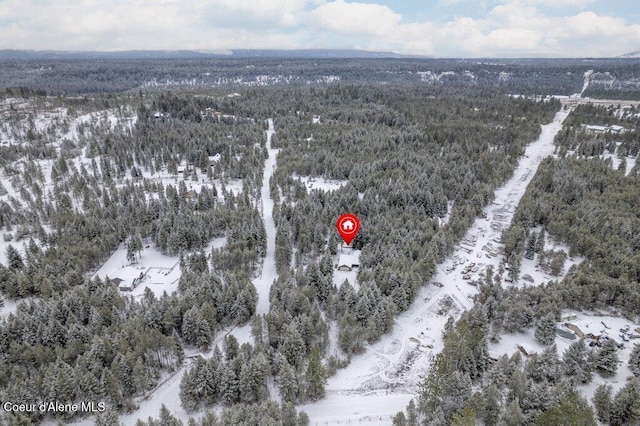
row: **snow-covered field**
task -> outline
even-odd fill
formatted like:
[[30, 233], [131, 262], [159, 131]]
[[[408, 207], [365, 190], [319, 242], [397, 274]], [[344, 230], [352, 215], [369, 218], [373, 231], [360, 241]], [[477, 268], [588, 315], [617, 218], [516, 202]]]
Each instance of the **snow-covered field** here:
[[345, 180], [335, 180], [327, 179], [323, 177], [319, 177], [299, 176], [294, 175], [293, 178], [298, 180], [304, 184], [308, 191], [316, 189], [329, 192], [336, 190], [340, 188], [349, 182]]
[[144, 277], [139, 285], [131, 291], [120, 291], [124, 295], [131, 295], [135, 297], [139, 297], [144, 294], [146, 288], [149, 288], [158, 298], [165, 291], [169, 294], [177, 290], [178, 285], [178, 281], [181, 275], [178, 256], [166, 256], [155, 248], [147, 248], [142, 251], [136, 263], [131, 263], [126, 259], [127, 250], [122, 244], [94, 275], [104, 280], [107, 276], [112, 280], [118, 278], [130, 283], [142, 273]]
[[[605, 160], [611, 159], [611, 166], [613, 170], [618, 170], [622, 160], [618, 155], [610, 153], [606, 153], [600, 157]], [[628, 176], [635, 165], [636, 165], [637, 159], [630, 156], [625, 158], [626, 164], [625, 172], [625, 176]]]
[[[432, 281], [443, 287], [428, 285], [422, 288], [412, 306], [397, 318], [393, 332], [384, 336], [377, 342], [368, 346], [363, 354], [354, 357], [349, 365], [330, 378], [326, 387], [326, 399], [299, 407], [308, 413], [313, 424], [323, 425], [348, 424], [389, 424], [392, 416], [405, 408], [411, 398], [415, 397], [421, 378], [426, 375], [433, 355], [442, 349], [441, 335], [448, 316], [459, 317], [462, 312], [471, 308], [473, 304], [471, 299], [477, 292], [476, 287], [469, 285], [459, 272], [447, 270], [454, 262], [483, 264], [484, 268], [491, 263], [496, 271], [502, 257], [499, 253], [501, 249], [501, 232], [510, 223], [517, 205], [541, 161], [555, 151], [553, 141], [569, 111], [565, 110], [557, 113], [552, 123], [543, 126], [540, 138], [528, 146], [511, 179], [501, 188], [496, 191], [495, 202], [485, 209], [486, 220], [478, 217], [450, 258], [438, 267]], [[485, 247], [492, 244], [497, 256], [485, 256], [490, 252]]]
[[[578, 386], [585, 397], [590, 401], [596, 388], [602, 384], [607, 384], [612, 386], [614, 394], [626, 384], [627, 378], [633, 376], [627, 364], [635, 343], [640, 344], [640, 339], [631, 340], [627, 342], [623, 342], [620, 336], [622, 327], [629, 326], [631, 333], [638, 325], [624, 318], [583, 312], [579, 313], [564, 311], [562, 317], [576, 317], [559, 323], [556, 327], [572, 332], [562, 325], [566, 322], [575, 325], [583, 332], [610, 337], [618, 343], [624, 343], [624, 348], [618, 351], [618, 355], [620, 362], [617, 372], [613, 377], [604, 378], [595, 373], [590, 384]], [[502, 335], [498, 343], [490, 345], [489, 352], [491, 356], [497, 358], [505, 354], [509, 356], [518, 351], [517, 345], [523, 346], [529, 354], [540, 353], [546, 348], [535, 339], [533, 328], [522, 333]], [[555, 341], [560, 359], [564, 352], [574, 340], [556, 335]]]
[[11, 313], [15, 313], [20, 302], [20, 301], [13, 300], [9, 300], [5, 299], [2, 307], [0, 307], [0, 319], [5, 317], [7, 316]]

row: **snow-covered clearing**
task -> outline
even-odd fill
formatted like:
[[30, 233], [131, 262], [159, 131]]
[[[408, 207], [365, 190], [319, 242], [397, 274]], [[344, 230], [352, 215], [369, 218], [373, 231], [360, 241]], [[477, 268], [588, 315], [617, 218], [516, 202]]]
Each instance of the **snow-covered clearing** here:
[[333, 284], [338, 288], [346, 279], [353, 286], [356, 291], [359, 289], [359, 284], [357, 281], [357, 273], [359, 268], [361, 251], [345, 247], [340, 246], [337, 253], [334, 257], [334, 264], [335, 268], [333, 272]]
[[593, 73], [595, 71], [591, 70], [589, 70], [584, 73], [584, 81], [583, 86], [580, 93], [572, 96], [577, 97], [582, 98], [589, 85], [590, 77]]
[[[422, 288], [412, 306], [398, 317], [392, 333], [384, 336], [376, 343], [368, 346], [363, 354], [354, 357], [349, 365], [330, 378], [326, 387], [326, 399], [299, 407], [308, 413], [313, 424], [331, 425], [351, 423], [356, 424], [389, 424], [392, 416], [405, 408], [411, 398], [415, 397], [421, 378], [427, 374], [432, 356], [442, 349], [442, 331], [449, 316], [458, 317], [473, 306], [472, 298], [477, 292], [476, 287], [469, 285], [456, 270], [447, 270], [454, 263], [476, 264], [493, 265], [495, 271], [502, 259], [500, 239], [502, 230], [510, 223], [517, 205], [541, 161], [554, 152], [553, 140], [570, 111], [561, 109], [550, 124], [543, 126], [540, 137], [528, 146], [511, 179], [495, 193], [495, 201], [485, 209], [486, 220], [478, 217], [448, 261], [438, 266], [431, 284]], [[490, 243], [496, 251], [486, 249]]]
[[270, 288], [277, 276], [275, 262], [275, 243], [276, 229], [272, 214], [274, 203], [270, 196], [269, 182], [275, 170], [276, 164], [276, 158], [279, 150], [271, 148], [271, 140], [275, 130], [273, 120], [268, 119], [267, 142], [268, 157], [265, 161], [261, 193], [262, 209], [262, 213], [265, 226], [267, 241], [267, 246], [266, 255], [264, 259], [260, 276], [253, 280], [253, 283], [256, 288], [258, 295], [258, 300], [256, 314], [263, 315], [269, 313], [269, 292]]
[[[22, 256], [24, 258], [26, 251], [25, 244], [28, 244], [28, 238], [17, 241], [13, 238], [15, 235], [15, 228], [10, 233], [5, 226], [0, 229], [0, 264], [8, 267], [8, 259], [7, 250], [10, 245], [14, 247]], [[5, 240], [5, 235], [10, 235], [12, 236], [11, 240]]]
[[[562, 324], [567, 323], [575, 325], [585, 334], [590, 333], [600, 336], [607, 336], [613, 339], [618, 343], [624, 343], [624, 348], [618, 351], [618, 357], [621, 362], [615, 375], [609, 378], [604, 378], [595, 373], [592, 382], [586, 385], [578, 386], [584, 396], [590, 401], [596, 388], [601, 384], [608, 384], [612, 386], [614, 394], [626, 384], [627, 379], [633, 375], [627, 364], [635, 343], [640, 344], [640, 339], [632, 339], [628, 342], [624, 342], [620, 336], [622, 330], [625, 326], [629, 326], [629, 332], [633, 333], [638, 324], [634, 324], [628, 320], [620, 317], [615, 317], [593, 313], [579, 313], [564, 311], [562, 316], [565, 320], [557, 323], [557, 328], [572, 332]], [[546, 348], [534, 338], [534, 329], [529, 329], [522, 333], [502, 335], [499, 342], [489, 346], [489, 354], [496, 359], [504, 354], [510, 356], [519, 350], [517, 345], [522, 346], [529, 354], [540, 353]], [[555, 342], [560, 357], [574, 340], [556, 335]]]
[[113, 280], [118, 278], [126, 282], [130, 282], [139, 277], [142, 272], [143, 278], [138, 286], [131, 291], [120, 291], [124, 295], [131, 295], [135, 297], [141, 297], [144, 293], [147, 287], [158, 297], [162, 295], [165, 290], [169, 294], [177, 291], [178, 283], [181, 273], [178, 256], [166, 256], [155, 248], [147, 248], [143, 250], [138, 258], [137, 263], [130, 263], [126, 257], [127, 250], [125, 246], [121, 245], [94, 275], [99, 277], [104, 280], [107, 277]]
[[304, 184], [308, 192], [309, 192], [315, 189], [328, 192], [336, 190], [346, 185], [349, 182], [345, 180], [335, 180], [327, 179], [323, 177], [317, 177], [301, 176], [293, 175], [292, 177], [299, 180], [300, 182]]
[[[565, 262], [562, 272], [557, 276], [552, 275], [550, 272], [546, 271], [539, 266], [539, 255], [536, 254], [534, 259], [522, 258], [519, 283], [529, 285], [541, 285], [553, 281], [560, 281], [571, 267], [575, 265], [579, 265], [585, 258], [578, 256], [568, 257]], [[552, 236], [546, 234], [544, 250], [547, 251], [551, 250], [555, 252], [564, 251], [567, 255], [570, 250], [568, 245], [555, 241]], [[517, 285], [516, 282], [510, 285]], [[503, 277], [505, 279], [506, 273]], [[509, 283], [502, 283], [504, 285]]]
[[18, 305], [23, 301], [3, 299], [4, 304], [1, 308], [0, 306], [0, 319], [5, 317], [12, 313], [16, 314], [14, 313], [17, 311]]
[[[600, 157], [605, 160], [611, 159], [611, 166], [613, 170], [618, 170], [619, 167], [622, 161], [621, 157], [616, 153], [606, 152]], [[636, 164], [637, 158], [632, 156], [624, 157], [626, 164], [625, 172], [625, 176], [628, 176], [633, 168]], [[620, 143], [617, 144], [620, 145]]]
[[419, 78], [422, 82], [433, 83], [437, 82], [441, 82], [443, 78], [458, 76], [459, 75], [467, 78], [475, 82], [477, 79], [475, 75], [471, 72], [466, 70], [460, 73], [453, 71], [445, 71], [438, 74], [431, 71], [419, 71], [415, 73]]

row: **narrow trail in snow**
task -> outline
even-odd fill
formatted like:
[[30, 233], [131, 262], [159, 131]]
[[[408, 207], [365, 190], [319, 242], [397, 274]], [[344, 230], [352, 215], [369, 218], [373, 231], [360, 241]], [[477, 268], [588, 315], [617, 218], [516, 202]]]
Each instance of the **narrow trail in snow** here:
[[266, 254], [264, 259], [260, 276], [252, 281], [258, 293], [258, 298], [256, 314], [261, 315], [267, 314], [269, 310], [269, 291], [273, 282], [277, 277], [275, 262], [275, 245], [276, 227], [272, 216], [274, 203], [270, 196], [270, 190], [269, 183], [276, 167], [276, 159], [279, 149], [271, 149], [271, 140], [275, 132], [273, 119], [268, 120], [267, 140], [266, 145], [268, 152], [268, 157], [265, 161], [262, 186], [261, 191], [262, 213], [266, 232], [267, 245], [266, 246]]
[[589, 84], [590, 78], [594, 71], [593, 70], [589, 70], [584, 73], [584, 82], [583, 87], [579, 95], [580, 99], [584, 97], [584, 93], [587, 89]]
[[502, 187], [496, 190], [494, 202], [485, 208], [486, 219], [477, 218], [451, 256], [438, 266], [431, 282], [442, 283], [442, 287], [428, 285], [422, 288], [411, 307], [396, 319], [393, 331], [366, 349], [365, 353], [354, 357], [349, 365], [330, 379], [326, 387], [326, 399], [299, 407], [308, 413], [313, 424], [327, 425], [363, 422], [370, 424], [389, 424], [392, 415], [405, 408], [411, 398], [415, 397], [419, 382], [428, 372], [432, 356], [442, 349], [442, 332], [448, 317], [459, 318], [463, 311], [473, 307], [472, 297], [478, 292], [476, 288], [465, 283], [458, 271], [446, 269], [464, 258], [464, 262], [482, 262], [484, 266], [492, 265], [495, 271], [502, 257], [483, 256], [487, 245], [498, 245], [502, 232], [510, 223], [518, 203], [542, 160], [554, 152], [553, 138], [560, 130], [570, 110], [560, 110], [551, 123], [543, 126], [539, 138], [528, 146], [509, 181]]

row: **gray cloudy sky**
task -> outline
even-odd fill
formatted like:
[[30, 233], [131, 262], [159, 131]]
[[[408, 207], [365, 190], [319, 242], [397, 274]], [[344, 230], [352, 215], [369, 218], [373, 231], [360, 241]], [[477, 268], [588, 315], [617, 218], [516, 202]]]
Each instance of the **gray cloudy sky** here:
[[0, 0], [0, 49], [72, 50], [194, 49], [221, 50], [239, 48], [265, 49], [314, 48], [353, 48], [390, 51], [438, 56], [548, 56], [552, 57], [615, 56], [640, 49], [640, 7], [637, 0], [384, 0], [358, 2], [343, 0]]

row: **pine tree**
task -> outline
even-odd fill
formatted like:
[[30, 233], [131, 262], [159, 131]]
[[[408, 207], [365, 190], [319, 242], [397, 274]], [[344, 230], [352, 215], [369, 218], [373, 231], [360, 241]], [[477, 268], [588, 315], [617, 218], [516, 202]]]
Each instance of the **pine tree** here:
[[109, 407], [104, 411], [97, 414], [95, 421], [95, 426], [120, 426], [121, 424], [118, 419], [118, 413], [113, 407]]
[[500, 419], [500, 426], [520, 426], [525, 424], [523, 413], [516, 399], [508, 404]]
[[449, 423], [446, 419], [444, 412], [441, 406], [438, 406], [434, 412], [431, 416], [431, 418], [427, 424], [431, 426], [447, 426], [450, 424]]
[[561, 273], [565, 263], [567, 256], [564, 251], [560, 251], [555, 253], [550, 263], [550, 271], [552, 275], [557, 276]]
[[545, 229], [543, 228], [538, 234], [536, 241], [535, 248], [535, 253], [540, 254], [543, 250], [544, 252], [545, 240]]
[[306, 395], [308, 400], [316, 401], [324, 397], [325, 391], [324, 385], [325, 386], [327, 379], [327, 375], [324, 367], [322, 364], [320, 352], [316, 346], [312, 350], [310, 355], [306, 373], [307, 390]]
[[462, 407], [464, 407], [468, 399], [471, 395], [472, 385], [469, 375], [455, 371], [445, 382], [443, 387], [442, 402], [442, 407], [446, 417], [450, 418], [455, 413]]
[[127, 243], [127, 260], [132, 263], [135, 263], [139, 258], [135, 256], [137, 252], [139, 257], [142, 248], [142, 241], [137, 234], [130, 237]]
[[539, 342], [544, 345], [551, 345], [555, 341], [556, 327], [555, 317], [552, 313], [548, 313], [548, 314], [539, 319], [537, 325], [534, 335], [536, 339]]
[[220, 392], [222, 399], [225, 404], [231, 405], [238, 402], [239, 391], [238, 386], [238, 382], [234, 370], [228, 365], [224, 365], [222, 368], [220, 380]]
[[532, 355], [527, 362], [525, 369], [529, 378], [533, 379], [537, 383], [543, 382], [553, 384], [559, 382], [561, 374], [556, 345], [555, 344], [547, 348], [542, 353]]
[[282, 426], [297, 426], [296, 412], [294, 404], [290, 402], [283, 401], [281, 405], [282, 420], [281, 422]]
[[534, 425], [538, 426], [557, 425], [570, 425], [593, 426], [598, 426], [594, 416], [593, 411], [586, 401], [576, 392], [567, 392], [562, 398], [559, 405], [548, 409], [536, 418]]
[[503, 319], [503, 326], [505, 330], [510, 333], [516, 332], [520, 332], [531, 325], [533, 314], [530, 308], [519, 301], [512, 306], [509, 307]]
[[610, 377], [616, 373], [618, 366], [618, 360], [617, 347], [615, 341], [612, 339], [607, 339], [602, 345], [596, 356], [595, 365], [599, 373], [604, 377]]
[[640, 378], [634, 377], [617, 393], [613, 401], [610, 419], [610, 423], [614, 426], [629, 425], [636, 425], [640, 423]]
[[484, 405], [484, 412], [482, 417], [485, 424], [490, 425], [495, 425], [499, 419], [501, 408], [500, 404], [502, 397], [498, 389], [494, 384], [484, 389], [483, 393]]
[[293, 367], [285, 360], [280, 368], [279, 383], [280, 396], [281, 395], [283, 401], [296, 402], [297, 400], [298, 386], [297, 382], [296, 373]]
[[22, 256], [16, 248], [9, 244], [6, 249], [7, 257], [8, 268], [14, 271], [24, 268], [24, 262]]
[[474, 411], [469, 407], [465, 407], [461, 412], [454, 415], [451, 421], [451, 426], [475, 426], [476, 422], [476, 415]]
[[509, 257], [508, 261], [510, 268], [508, 274], [509, 278], [511, 279], [513, 283], [517, 282], [519, 278], [521, 266], [521, 258], [517, 254], [513, 253]]
[[628, 365], [634, 376], [639, 377], [640, 375], [640, 344], [635, 344], [632, 352], [628, 362]]
[[282, 274], [290, 268], [292, 252], [291, 243], [291, 235], [289, 222], [285, 219], [281, 219], [276, 230], [276, 245], [275, 256], [276, 268], [279, 274]]
[[583, 338], [571, 343], [571, 344], [563, 354], [562, 361], [565, 375], [571, 378], [576, 384], [585, 384], [592, 381], [593, 362]]
[[598, 418], [601, 422], [605, 424], [609, 424], [611, 412], [612, 404], [612, 388], [610, 385], [602, 384], [596, 388], [592, 401]]
[[142, 362], [142, 358], [138, 357], [134, 366], [132, 370], [132, 380], [134, 385], [135, 393], [140, 394], [144, 392], [149, 387], [150, 379], [149, 375], [147, 371]]
[[623, 174], [626, 172], [627, 168], [627, 162], [625, 157], [623, 157], [620, 162], [618, 166], [618, 171], [622, 172]]
[[536, 232], [532, 232], [527, 242], [525, 249], [524, 257], [527, 259], [532, 260], [534, 259], [536, 247], [537, 237], [538, 236]]
[[159, 424], [163, 426], [183, 426], [182, 422], [174, 416], [171, 413], [167, 407], [162, 403], [159, 415]]
[[404, 412], [400, 411], [393, 417], [392, 422], [392, 426], [407, 426], [407, 421]]
[[300, 411], [298, 414], [297, 426], [309, 426], [310, 424], [310, 420], [308, 414], [304, 411]]
[[527, 391], [520, 402], [520, 406], [522, 409], [523, 414], [525, 418], [525, 423], [529, 423], [552, 405], [553, 401], [549, 384], [545, 381], [538, 383], [536, 383], [530, 380], [527, 385]]
[[306, 353], [306, 347], [304, 341], [297, 328], [295, 323], [288, 323], [283, 331], [282, 336], [283, 341], [279, 349], [288, 361], [293, 367], [298, 368], [301, 366]]
[[416, 407], [415, 403], [413, 399], [411, 399], [407, 407], [407, 426], [418, 426], [418, 411]]
[[201, 393], [196, 384], [197, 378], [197, 374], [199, 370], [198, 365], [202, 360], [198, 358], [192, 368], [186, 371], [181, 380], [180, 385], [179, 397], [182, 405], [188, 412], [196, 410], [200, 406], [201, 400]]

